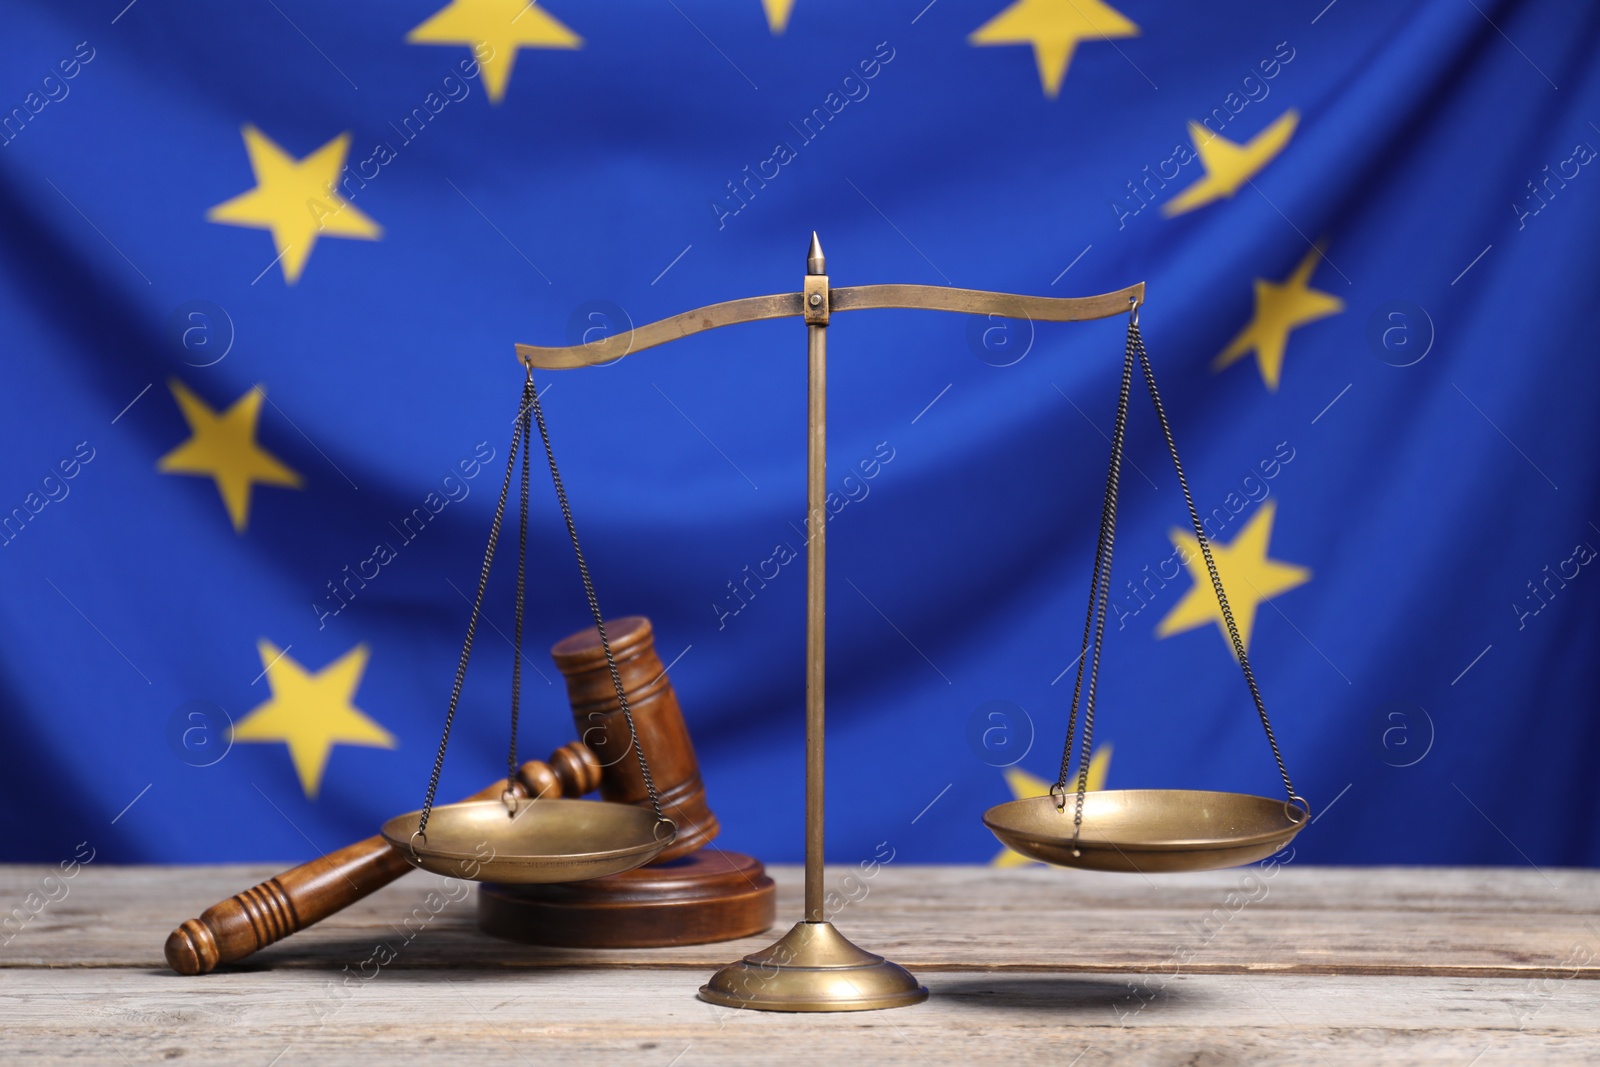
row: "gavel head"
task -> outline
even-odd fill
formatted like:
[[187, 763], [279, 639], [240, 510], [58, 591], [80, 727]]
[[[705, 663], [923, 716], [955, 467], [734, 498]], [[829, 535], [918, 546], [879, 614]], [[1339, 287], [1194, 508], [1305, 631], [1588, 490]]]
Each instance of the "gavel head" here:
[[[718, 822], [708, 807], [693, 745], [678, 700], [654, 647], [652, 626], [646, 617], [631, 616], [605, 622], [605, 632], [643, 751], [658, 791], [662, 812], [678, 826], [675, 842], [658, 857], [657, 863], [683, 856], [709, 843], [720, 830]], [[560, 640], [551, 651], [554, 662], [564, 676], [579, 740], [600, 761], [600, 795], [609, 801], [648, 806], [649, 794], [631, 744], [627, 725], [597, 628], [591, 627]]]

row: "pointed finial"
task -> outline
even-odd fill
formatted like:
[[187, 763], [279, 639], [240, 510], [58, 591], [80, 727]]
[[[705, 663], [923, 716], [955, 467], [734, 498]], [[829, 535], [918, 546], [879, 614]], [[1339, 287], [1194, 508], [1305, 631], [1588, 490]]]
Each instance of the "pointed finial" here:
[[807, 273], [811, 275], [826, 275], [826, 268], [825, 259], [817, 233], [813, 231], [810, 246], [807, 257]]

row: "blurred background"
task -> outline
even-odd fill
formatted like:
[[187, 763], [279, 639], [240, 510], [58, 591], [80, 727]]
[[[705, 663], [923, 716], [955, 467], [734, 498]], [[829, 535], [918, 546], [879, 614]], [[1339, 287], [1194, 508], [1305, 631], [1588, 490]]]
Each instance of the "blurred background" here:
[[[813, 228], [836, 286], [898, 281], [1067, 297], [1148, 283], [1141, 321], [1192, 486], [1289, 766], [1317, 821], [1295, 844], [1300, 862], [1590, 865], [1600, 862], [1600, 716], [1595, 290], [1600, 207], [1600, 9], [1505, 0], [1169, 4], [1138, 0], [618, 0], [601, 8], [565, 0], [266, 0], [233, 4], [33, 0], [0, 14], [0, 310], [6, 387], [0, 394], [0, 779], [10, 815], [0, 859], [56, 862], [87, 841], [104, 862], [299, 861], [358, 838], [422, 802], [523, 384], [512, 344], [573, 345], [720, 300], [798, 289]], [[829, 860], [854, 863], [887, 842], [901, 861], [1009, 864], [979, 814], [1053, 782], [1073, 687], [1126, 321], [1050, 325], [900, 310], [838, 316], [829, 331]], [[724, 845], [779, 862], [802, 856], [806, 344], [796, 319], [719, 330], [599, 368], [540, 374], [543, 404], [605, 613], [649, 615], [693, 732]], [[1097, 716], [1095, 775], [1107, 788], [1192, 787], [1279, 794], [1281, 784], [1193, 548], [1179, 487], [1142, 389], [1135, 383]], [[550, 645], [589, 620], [547, 473], [534, 467], [522, 758], [540, 758], [574, 734]], [[440, 794], [465, 796], [502, 772], [512, 657], [511, 556], [500, 555]]]

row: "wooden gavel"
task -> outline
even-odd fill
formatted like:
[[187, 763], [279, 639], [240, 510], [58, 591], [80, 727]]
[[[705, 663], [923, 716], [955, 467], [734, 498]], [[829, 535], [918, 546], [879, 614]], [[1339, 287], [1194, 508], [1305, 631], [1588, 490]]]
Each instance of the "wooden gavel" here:
[[[165, 958], [174, 971], [184, 975], [206, 974], [221, 964], [234, 962], [348, 907], [413, 869], [402, 853], [375, 835], [301, 865], [206, 909], [199, 918], [186, 920], [166, 939]], [[648, 797], [597, 632], [593, 627], [560, 641], [551, 653], [567, 682], [569, 701], [581, 738], [556, 750], [547, 761], [530, 761], [520, 766], [513, 788], [520, 796], [578, 798], [598, 788], [606, 801], [648, 805]], [[679, 826], [676, 839], [654, 862], [663, 863], [695, 851], [716, 836], [720, 826], [706, 804], [695, 752], [678, 701], [655, 650], [649, 620], [635, 615], [607, 623], [607, 636], [634, 718], [641, 748], [652, 767], [664, 812]], [[468, 799], [498, 799], [508, 787], [503, 778]]]

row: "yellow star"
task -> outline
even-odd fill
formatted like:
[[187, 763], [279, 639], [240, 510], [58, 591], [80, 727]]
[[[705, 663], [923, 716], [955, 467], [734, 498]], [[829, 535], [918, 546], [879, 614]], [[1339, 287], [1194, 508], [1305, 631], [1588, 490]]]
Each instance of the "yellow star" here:
[[490, 103], [500, 103], [508, 86], [518, 49], [524, 47], [574, 49], [581, 47], [584, 40], [559, 21], [526, 0], [454, 0], [409, 32], [407, 43], [465, 45], [477, 53]]
[[785, 31], [795, 0], [762, 0], [771, 32], [775, 35], [780, 35]]
[[[1311, 580], [1311, 570], [1267, 557], [1277, 502], [1268, 499], [1229, 545], [1211, 542], [1211, 550], [1246, 651], [1249, 644], [1258, 607], [1263, 602]], [[1157, 627], [1157, 636], [1162, 638], [1214, 622], [1231, 649], [1231, 641], [1199, 545], [1191, 532], [1174, 528], [1169, 535], [1173, 545], [1186, 553], [1186, 560], [1194, 585]]]
[[190, 437], [161, 458], [156, 465], [161, 472], [213, 477], [236, 532], [243, 533], [248, 521], [253, 483], [300, 488], [303, 478], [258, 444], [255, 436], [264, 393], [259, 384], [239, 398], [220, 415], [174, 377], [168, 384], [192, 433]]
[[367, 646], [361, 643], [330, 665], [312, 674], [266, 639], [260, 639], [257, 647], [273, 695], [233, 727], [232, 736], [236, 742], [285, 742], [307, 798], [316, 798], [333, 745], [345, 744], [394, 749], [396, 738], [351, 703], [370, 656]]
[[[1005, 777], [1014, 799], [1024, 799], [1047, 795], [1052, 784], [1014, 766], [1004, 769]], [[1088, 773], [1087, 791], [1096, 791], [1103, 788], [1108, 773], [1112, 746], [1108, 744], [1093, 752]], [[994, 867], [1005, 868], [1029, 865], [1035, 862], [1008, 848], [1004, 848], [989, 864]], [[1074, 791], [1076, 779], [1069, 783]]]
[[1285, 148], [1297, 126], [1298, 112], [1291, 108], [1245, 144], [1239, 144], [1212, 132], [1202, 124], [1190, 121], [1189, 134], [1206, 174], [1162, 206], [1163, 214], [1169, 217], [1188, 212], [1223, 198], [1231, 198]]
[[1053, 98], [1057, 96], [1076, 47], [1081, 41], [1131, 37], [1139, 35], [1139, 27], [1101, 0], [1017, 0], [969, 36], [969, 43], [976, 45], [1030, 44], [1033, 48], [1042, 85], [1047, 96]]
[[335, 190], [350, 145], [350, 134], [342, 134], [298, 161], [255, 127], [247, 124], [242, 130], [257, 187], [210, 209], [206, 218], [213, 222], [271, 231], [286, 282], [296, 283], [319, 235], [375, 240], [381, 235], [381, 227], [340, 196]]
[[1287, 279], [1280, 284], [1257, 278], [1255, 282], [1255, 310], [1251, 320], [1212, 364], [1213, 371], [1220, 371], [1238, 360], [1253, 349], [1261, 376], [1269, 391], [1276, 391], [1279, 385], [1289, 332], [1297, 327], [1340, 312], [1344, 309], [1343, 301], [1326, 292], [1308, 287], [1311, 276], [1323, 253], [1319, 244], [1307, 254]]

